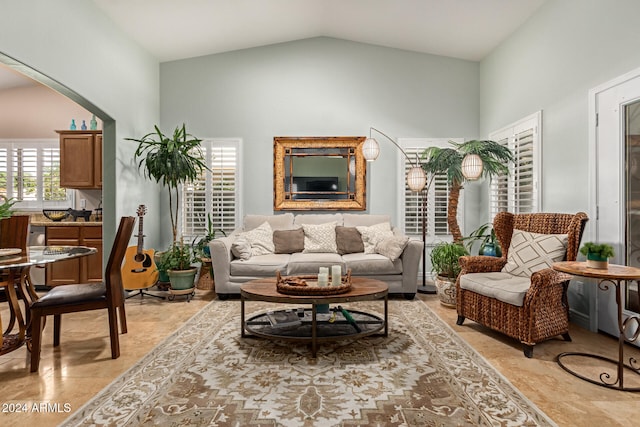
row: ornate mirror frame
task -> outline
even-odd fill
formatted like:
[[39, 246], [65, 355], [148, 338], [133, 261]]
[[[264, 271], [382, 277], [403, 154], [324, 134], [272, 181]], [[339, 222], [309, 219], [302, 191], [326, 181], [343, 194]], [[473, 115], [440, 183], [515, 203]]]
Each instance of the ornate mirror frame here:
[[[362, 153], [362, 146], [366, 137], [274, 137], [274, 210], [366, 210], [366, 162]], [[299, 185], [295, 183], [296, 177], [312, 179], [304, 175], [300, 176], [298, 171], [294, 170], [294, 163], [300, 163], [318, 157], [326, 159], [346, 159], [344, 174], [338, 177], [320, 176], [320, 178], [332, 179], [344, 189], [314, 189], [314, 191], [298, 191]]]

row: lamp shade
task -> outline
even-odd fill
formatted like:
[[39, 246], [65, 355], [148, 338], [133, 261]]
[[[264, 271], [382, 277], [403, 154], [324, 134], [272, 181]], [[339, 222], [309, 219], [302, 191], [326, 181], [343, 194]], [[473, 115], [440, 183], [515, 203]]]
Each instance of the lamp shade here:
[[374, 138], [369, 137], [365, 141], [362, 148], [363, 155], [366, 161], [372, 161], [376, 160], [380, 152], [379, 145]]
[[418, 192], [423, 190], [426, 184], [427, 179], [424, 170], [418, 166], [414, 166], [408, 171], [407, 176], [407, 184], [410, 190], [415, 191], [413, 192]]
[[481, 175], [483, 170], [483, 163], [481, 158], [476, 154], [468, 154], [463, 158], [461, 167], [463, 176], [469, 180], [474, 180], [478, 179]]

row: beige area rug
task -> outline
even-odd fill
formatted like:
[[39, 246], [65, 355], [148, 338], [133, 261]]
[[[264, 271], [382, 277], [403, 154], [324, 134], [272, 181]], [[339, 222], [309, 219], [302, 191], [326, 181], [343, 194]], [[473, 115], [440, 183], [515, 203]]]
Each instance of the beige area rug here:
[[[193, 317], [190, 321], [64, 422], [62, 426], [106, 425], [139, 426], [469, 426], [547, 426], [555, 424], [531, 403], [423, 303], [417, 298], [413, 301], [393, 300], [389, 302], [390, 333], [388, 337], [369, 337], [355, 341], [342, 341], [320, 345], [317, 359], [312, 359], [310, 346], [240, 337], [240, 302], [215, 300]], [[382, 302], [357, 303], [357, 309], [381, 313]], [[264, 311], [275, 306], [254, 302], [246, 304], [248, 311]]]

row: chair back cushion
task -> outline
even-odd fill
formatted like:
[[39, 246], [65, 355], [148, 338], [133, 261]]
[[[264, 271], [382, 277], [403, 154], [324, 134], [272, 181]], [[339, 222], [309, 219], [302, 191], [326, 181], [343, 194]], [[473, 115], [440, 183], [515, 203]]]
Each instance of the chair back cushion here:
[[508, 252], [507, 262], [502, 271], [513, 275], [524, 277], [530, 277], [532, 273], [550, 267], [555, 262], [564, 260], [566, 256], [568, 238], [567, 234], [542, 234], [514, 229]]

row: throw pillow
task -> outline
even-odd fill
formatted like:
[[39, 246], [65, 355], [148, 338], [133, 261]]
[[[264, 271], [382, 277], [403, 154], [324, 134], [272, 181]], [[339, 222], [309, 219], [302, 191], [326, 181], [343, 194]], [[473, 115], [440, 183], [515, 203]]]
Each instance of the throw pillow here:
[[403, 252], [409, 241], [409, 237], [405, 236], [395, 236], [386, 238], [377, 243], [375, 250], [379, 254], [389, 258], [392, 262], [398, 259]]
[[292, 230], [275, 230], [273, 233], [274, 253], [279, 254], [288, 254], [300, 252], [304, 251], [304, 232], [302, 228]]
[[231, 249], [232, 254], [237, 258], [244, 260], [248, 260], [251, 256], [251, 246], [248, 240], [239, 236], [232, 244]]
[[337, 253], [341, 255], [352, 253], [360, 253], [364, 252], [364, 246], [360, 232], [354, 227], [336, 226], [335, 230], [336, 234]]
[[568, 234], [542, 234], [529, 232], [515, 229], [513, 232], [511, 241], [508, 252], [507, 262], [502, 271], [513, 275], [525, 277], [530, 277], [532, 273], [550, 267], [554, 262], [561, 261], [565, 258], [568, 241]]
[[302, 225], [304, 232], [304, 253], [337, 253], [336, 236], [335, 230], [336, 226], [336, 222], [329, 222], [331, 223], [319, 224], [304, 224]]
[[370, 226], [357, 226], [356, 229], [360, 232], [363, 241], [365, 254], [371, 254], [376, 253], [375, 248], [377, 243], [387, 238], [393, 237], [393, 233], [389, 222], [385, 222]]
[[239, 237], [245, 238], [251, 245], [251, 255], [254, 256], [270, 254], [274, 252], [273, 235], [272, 229], [269, 223], [265, 221], [258, 227], [249, 231], [240, 233]]

